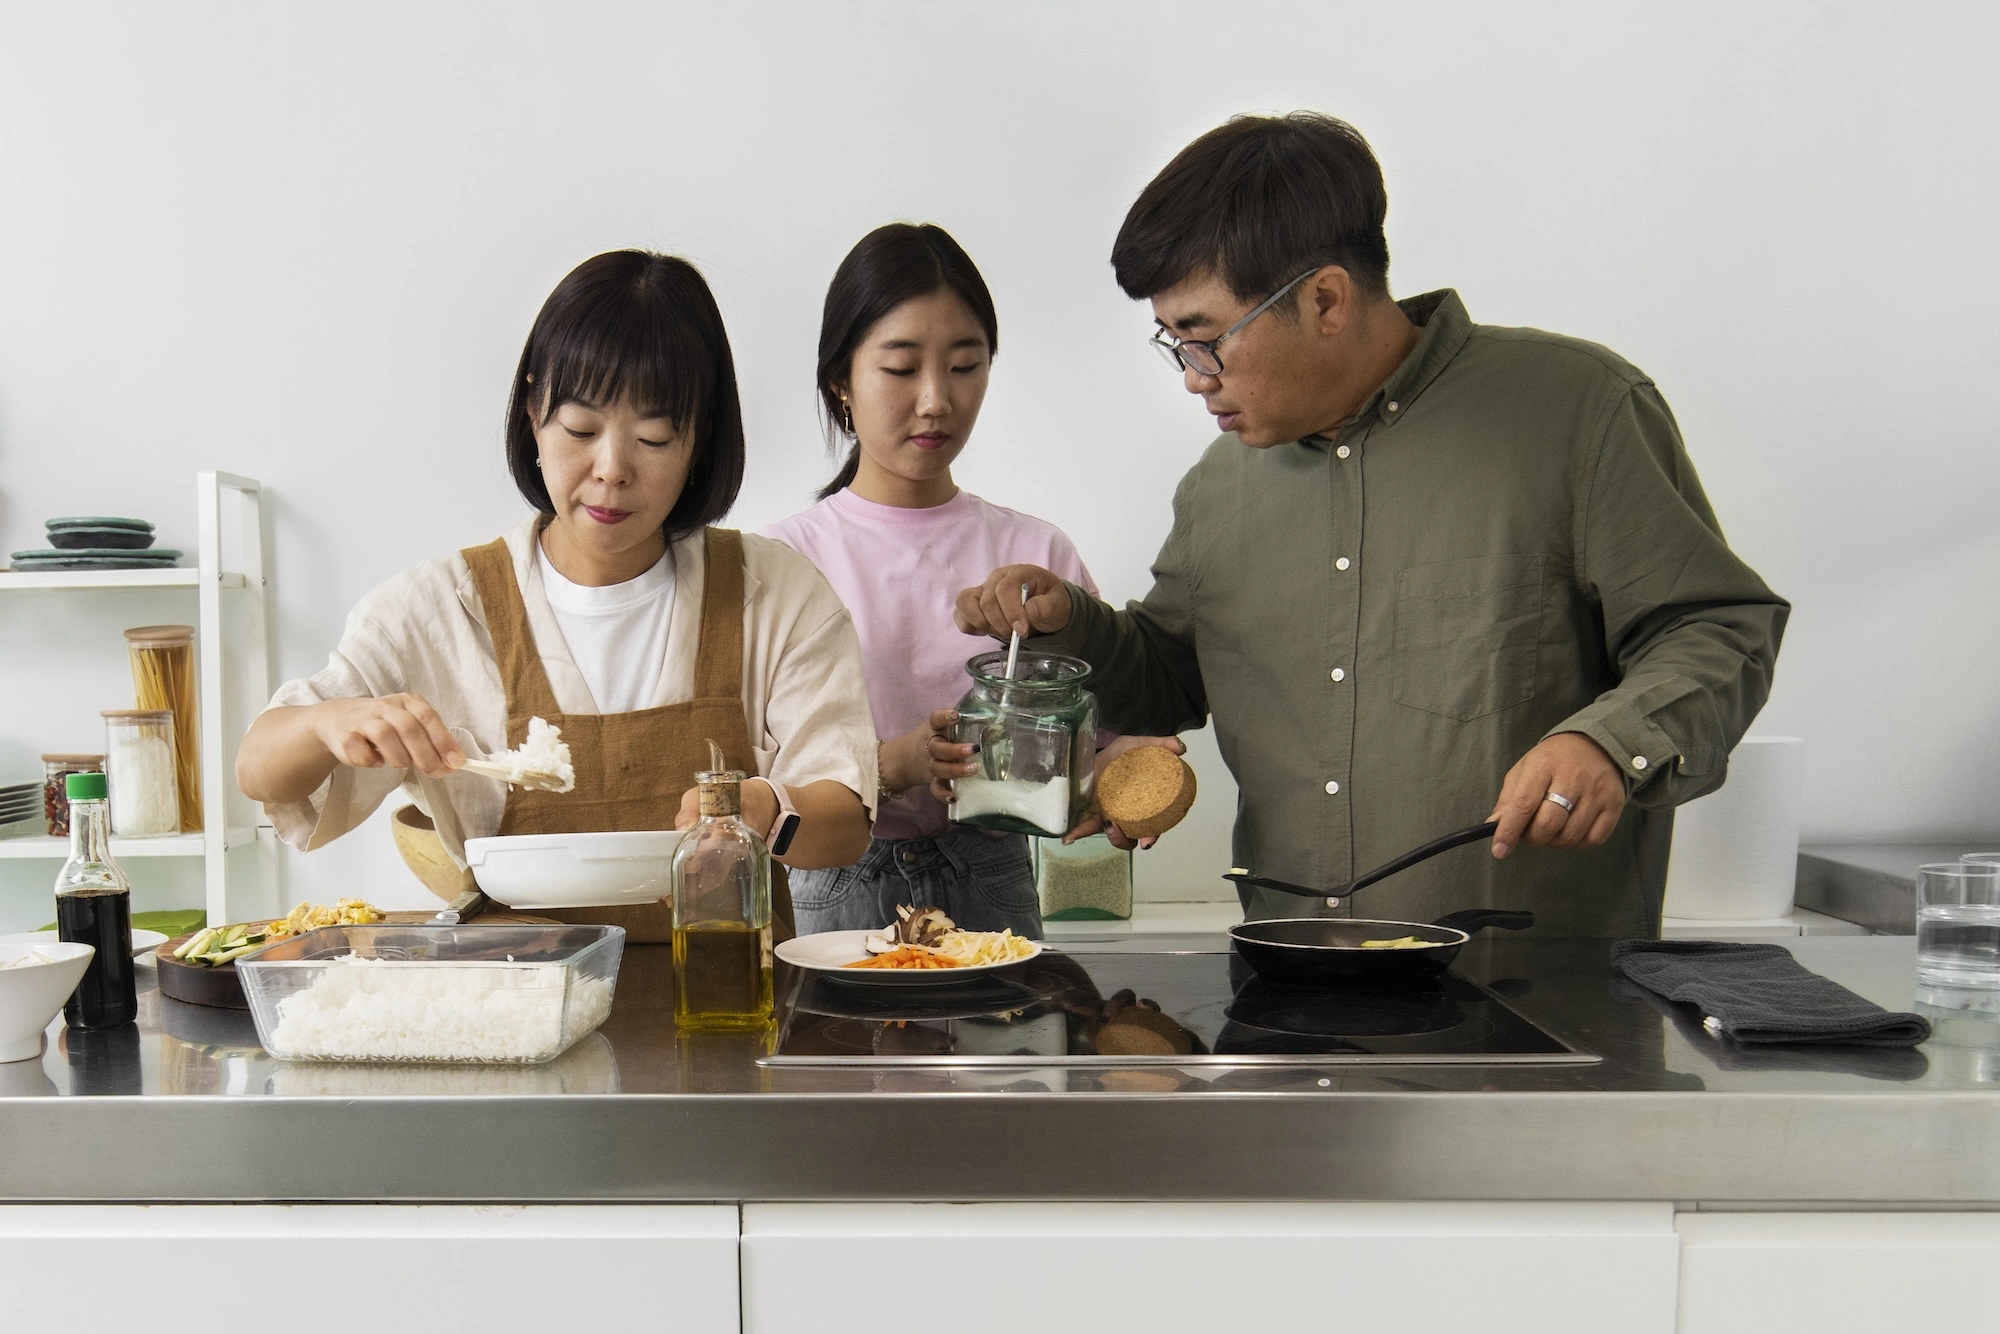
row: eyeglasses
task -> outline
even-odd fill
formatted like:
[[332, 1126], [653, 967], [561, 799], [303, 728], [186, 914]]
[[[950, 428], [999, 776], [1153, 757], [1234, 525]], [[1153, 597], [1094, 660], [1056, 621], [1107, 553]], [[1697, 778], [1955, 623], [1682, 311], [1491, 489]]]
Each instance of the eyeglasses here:
[[1317, 265], [1292, 279], [1214, 339], [1203, 341], [1184, 340], [1174, 335], [1163, 325], [1155, 329], [1149, 341], [1175, 370], [1188, 369], [1205, 376], [1219, 376], [1224, 368], [1217, 351], [1222, 344], [1272, 307], [1306, 279], [1319, 271]]

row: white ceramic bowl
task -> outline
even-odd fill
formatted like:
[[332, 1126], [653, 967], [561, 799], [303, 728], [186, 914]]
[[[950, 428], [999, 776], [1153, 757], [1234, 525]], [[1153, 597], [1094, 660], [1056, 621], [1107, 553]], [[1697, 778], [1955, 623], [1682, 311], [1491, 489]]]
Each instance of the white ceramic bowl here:
[[671, 860], [682, 836], [677, 830], [499, 836], [466, 840], [465, 857], [481, 890], [493, 901], [520, 910], [627, 906], [655, 902], [669, 897]]
[[[167, 941], [168, 937], [162, 933], [141, 928], [133, 928], [131, 932], [132, 942], [132, 956], [137, 960]], [[45, 931], [0, 935], [0, 946], [19, 943], [36, 944], [55, 943], [59, 938], [56, 931], [52, 928]]]
[[[76, 988], [94, 954], [94, 946], [50, 940], [43, 943], [0, 943], [0, 1062], [28, 1061], [41, 1055], [43, 1032]], [[15, 963], [25, 957], [37, 960], [29, 963]]]

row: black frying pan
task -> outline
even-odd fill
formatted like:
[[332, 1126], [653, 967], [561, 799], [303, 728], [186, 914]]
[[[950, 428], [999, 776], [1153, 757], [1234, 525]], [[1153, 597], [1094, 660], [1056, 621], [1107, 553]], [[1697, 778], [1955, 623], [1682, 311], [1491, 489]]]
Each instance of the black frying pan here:
[[[1360, 919], [1295, 918], [1247, 922], [1230, 930], [1235, 949], [1260, 976], [1273, 981], [1316, 986], [1394, 985], [1438, 976], [1474, 931], [1490, 925], [1519, 930], [1533, 925], [1532, 913], [1480, 908], [1454, 914], [1430, 924]], [[1225, 876], [1236, 883], [1320, 900], [1332, 907], [1359, 890], [1453, 848], [1492, 837], [1498, 824], [1490, 821], [1448, 834], [1399, 856], [1345, 884], [1328, 889], [1316, 889], [1237, 871]], [[1423, 944], [1394, 949], [1365, 947], [1366, 941], [1398, 939], [1415, 936]]]
[[[1471, 909], [1448, 915], [1431, 924], [1361, 919], [1323, 918], [1275, 919], [1241, 923], [1229, 930], [1235, 950], [1262, 979], [1282, 984], [1307, 986], [1390, 987], [1433, 980], [1446, 969], [1473, 932], [1488, 926], [1520, 931], [1535, 924], [1532, 912], [1500, 909]], [[1367, 948], [1366, 941], [1399, 939], [1412, 936], [1424, 943], [1400, 948]]]

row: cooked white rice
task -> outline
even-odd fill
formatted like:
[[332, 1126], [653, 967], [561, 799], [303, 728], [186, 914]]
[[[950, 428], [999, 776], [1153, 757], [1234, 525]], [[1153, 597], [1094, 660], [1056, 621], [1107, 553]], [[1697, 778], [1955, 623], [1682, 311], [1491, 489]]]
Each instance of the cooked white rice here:
[[530, 778], [540, 781], [550, 781], [555, 791], [566, 792], [573, 790], [575, 781], [571, 752], [566, 742], [562, 741], [559, 728], [538, 716], [530, 719], [523, 743], [518, 749], [502, 751], [490, 757], [490, 763], [505, 766], [509, 771], [509, 781], [517, 783]]
[[[270, 1044], [275, 1054], [288, 1059], [391, 1061], [531, 1062], [550, 1059], [564, 1048], [565, 967], [552, 963], [464, 964], [368, 959], [348, 954], [330, 961], [309, 986], [279, 1001]], [[609, 1014], [613, 988], [608, 980], [579, 975], [574, 983], [574, 1036], [593, 1030]]]

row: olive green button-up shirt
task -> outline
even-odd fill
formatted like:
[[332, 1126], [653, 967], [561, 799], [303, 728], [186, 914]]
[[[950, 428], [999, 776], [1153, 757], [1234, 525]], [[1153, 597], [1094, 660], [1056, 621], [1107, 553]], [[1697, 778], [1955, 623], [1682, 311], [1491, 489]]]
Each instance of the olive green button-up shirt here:
[[1150, 594], [1119, 612], [1072, 587], [1072, 624], [1036, 642], [1090, 660], [1106, 725], [1129, 734], [1166, 734], [1213, 721], [1221, 751], [1240, 787], [1233, 856], [1253, 872], [1311, 886], [1336, 885], [1428, 839], [1486, 818], [1508, 768], [1546, 735], [1569, 730], [1592, 737], [1623, 770], [1631, 801], [1607, 845], [1578, 852], [1523, 848], [1497, 863], [1484, 843], [1455, 850], [1362, 892], [1342, 908], [1262, 890], [1245, 896], [1249, 917], [1339, 914], [1418, 921], [1470, 907], [1527, 907], [1554, 934], [1656, 935], [1674, 807], [1721, 784], [1727, 756], [1766, 700], [1789, 607], [1727, 547], [1662, 396], [1644, 375], [1604, 347], [1539, 331], [1474, 325], [1453, 291], [1403, 301], [1421, 341], [1338, 433], [1259, 451], [1223, 435], [1181, 482]]

